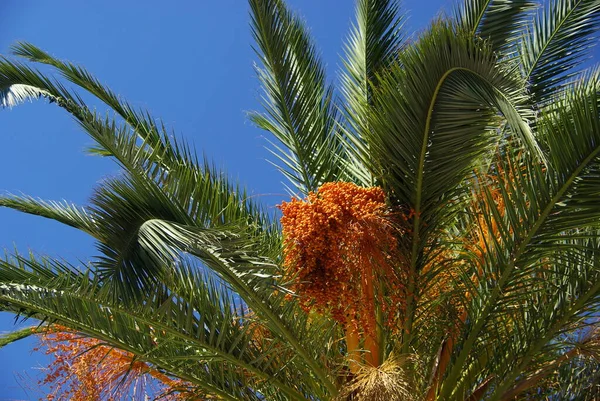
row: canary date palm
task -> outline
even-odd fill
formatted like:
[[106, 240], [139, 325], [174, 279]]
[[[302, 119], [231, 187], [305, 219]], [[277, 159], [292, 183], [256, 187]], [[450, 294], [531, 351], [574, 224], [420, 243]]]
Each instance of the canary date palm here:
[[[94, 237], [99, 254], [82, 267], [44, 256], [13, 254], [0, 261], [0, 308], [68, 328], [124, 351], [166, 376], [187, 383], [192, 398], [213, 397], [226, 400], [432, 400], [595, 399], [598, 395], [600, 268], [600, 70], [589, 62], [600, 24], [600, 0], [550, 0], [542, 4], [517, 0], [469, 0], [416, 35], [406, 34], [400, 4], [393, 0], [357, 0], [356, 19], [347, 38], [338, 86], [331, 85], [303, 21], [280, 0], [250, 0], [251, 24], [258, 60], [256, 70], [263, 89], [262, 110], [249, 116], [256, 125], [272, 134], [271, 150], [294, 198], [276, 213], [249, 199], [244, 191], [179, 139], [173, 139], [159, 120], [123, 101], [83, 68], [55, 58], [31, 44], [21, 43], [12, 48], [15, 58], [0, 59], [0, 103], [10, 107], [28, 99], [44, 99], [70, 113], [95, 143], [90, 153], [115, 159], [124, 173], [99, 184], [87, 206], [16, 196], [0, 197], [0, 205], [62, 222]], [[88, 108], [78, 91], [93, 95], [112, 110], [108, 116]], [[37, 62], [49, 66], [55, 74], [46, 75], [35, 68]]]

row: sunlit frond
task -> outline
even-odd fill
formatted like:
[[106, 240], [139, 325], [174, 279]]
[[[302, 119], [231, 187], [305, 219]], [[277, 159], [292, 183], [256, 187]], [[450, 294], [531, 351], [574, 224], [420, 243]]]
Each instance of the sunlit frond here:
[[274, 135], [279, 144], [273, 144], [273, 154], [280, 160], [276, 164], [297, 190], [305, 194], [316, 189], [322, 183], [342, 178], [343, 165], [340, 161], [339, 149], [337, 134], [337, 113], [333, 88], [326, 84], [325, 71], [317, 52], [300, 18], [292, 14], [281, 0], [250, 0], [252, 32], [258, 46], [257, 50], [262, 66], [255, 67], [264, 89], [263, 103], [266, 113], [251, 113], [251, 119], [256, 125]]
[[598, 29], [600, 21], [600, 5], [598, 1], [575, 0], [553, 0], [545, 3], [532, 20], [532, 25], [522, 37], [520, 53], [522, 60], [522, 66], [525, 76], [529, 82], [532, 95], [535, 102], [545, 103], [571, 79], [577, 72], [576, 68], [586, 61], [590, 54], [591, 49], [598, 43]]
[[524, 0], [466, 0], [455, 9], [456, 20], [460, 28], [473, 36], [477, 36], [490, 41], [493, 50], [501, 52], [506, 56], [510, 57], [514, 56], [514, 47], [517, 41], [521, 39], [522, 33], [536, 4], [532, 1]]
[[369, 130], [367, 118], [370, 107], [373, 107], [373, 91], [378, 87], [377, 76], [393, 65], [406, 39], [403, 27], [405, 18], [400, 12], [400, 7], [398, 2], [394, 0], [362, 0], [357, 2], [356, 11], [356, 19], [345, 45], [345, 55], [344, 64], [345, 70], [342, 74], [342, 91], [345, 99], [344, 110], [345, 120], [343, 125], [344, 144], [352, 161], [350, 169], [355, 171], [351, 174], [355, 181], [367, 186], [373, 184], [373, 178], [369, 169], [373, 167], [370, 159], [368, 147], [365, 139]]
[[[0, 195], [0, 206], [48, 218], [83, 231], [95, 239], [97, 253], [78, 266], [53, 258], [13, 253], [0, 260], [0, 310], [62, 326], [90, 340], [91, 347], [113, 349], [130, 364], [185, 383], [191, 397], [233, 400], [435, 400], [594, 399], [598, 393], [600, 266], [600, 68], [580, 70], [598, 36], [600, 4], [597, 0], [549, 0], [540, 6], [525, 0], [466, 0], [448, 20], [440, 18], [409, 41], [397, 0], [357, 0], [356, 17], [346, 43], [339, 89], [328, 82], [322, 60], [303, 21], [280, 0], [249, 0], [251, 25], [259, 61], [256, 71], [262, 86], [264, 113], [251, 113], [251, 121], [272, 134], [271, 148], [295, 198], [279, 205], [280, 213], [249, 199], [246, 190], [172, 134], [160, 120], [132, 106], [82, 67], [59, 59], [28, 43], [18, 43], [12, 51], [22, 62], [0, 57], [0, 107], [12, 107], [29, 100], [42, 99], [67, 111], [94, 142], [89, 153], [114, 158], [122, 173], [98, 183], [87, 204], [78, 206], [65, 201], [44, 201], [24, 195]], [[89, 95], [111, 110], [107, 114], [91, 109], [82, 98]], [[32, 332], [23, 331], [0, 338], [0, 346]], [[113, 376], [122, 377], [128, 369], [121, 365]], [[29, 66], [42, 63], [43, 73]]]

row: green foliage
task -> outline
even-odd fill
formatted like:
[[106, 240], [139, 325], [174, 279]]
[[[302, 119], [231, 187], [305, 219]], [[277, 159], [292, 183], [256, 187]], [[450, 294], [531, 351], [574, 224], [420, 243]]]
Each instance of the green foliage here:
[[[600, 69], [580, 70], [600, 27], [600, 0], [550, 0], [536, 10], [530, 1], [465, 1], [452, 17], [435, 22], [413, 41], [406, 41], [400, 4], [392, 0], [357, 0], [356, 19], [346, 43], [340, 89], [328, 84], [319, 54], [300, 18], [289, 11], [282, 0], [250, 0], [252, 31], [260, 64], [256, 69], [264, 91], [262, 112], [251, 113], [252, 121], [273, 135], [272, 148], [278, 167], [290, 181], [290, 192], [306, 194], [328, 181], [344, 181], [383, 187], [397, 228], [398, 255], [392, 272], [403, 278], [406, 296], [395, 312], [399, 325], [385, 325], [379, 312], [378, 339], [385, 368], [378, 372], [394, 388], [409, 389], [416, 400], [501, 400], [545, 398], [583, 400], [598, 392], [600, 269]], [[89, 153], [115, 159], [125, 173], [100, 184], [86, 206], [13, 195], [0, 197], [1, 206], [59, 221], [93, 236], [100, 254], [83, 267], [50, 258], [13, 253], [0, 262], [0, 308], [65, 326], [129, 352], [163, 372], [222, 399], [237, 400], [358, 400], [376, 396], [347, 390], [364, 388], [349, 367], [343, 327], [328, 316], [303, 311], [284, 271], [281, 229], [268, 209], [247, 199], [246, 192], [180, 140], [175, 140], [160, 121], [128, 104], [81, 67], [59, 60], [30, 44], [20, 42], [12, 51], [24, 61], [0, 58], [0, 105], [11, 108], [28, 99], [43, 98], [67, 111], [95, 143]], [[80, 91], [96, 97], [112, 111], [104, 116], [86, 106]], [[55, 73], [48, 76], [30, 66], [41, 62]], [[27, 332], [0, 338], [0, 346]]]

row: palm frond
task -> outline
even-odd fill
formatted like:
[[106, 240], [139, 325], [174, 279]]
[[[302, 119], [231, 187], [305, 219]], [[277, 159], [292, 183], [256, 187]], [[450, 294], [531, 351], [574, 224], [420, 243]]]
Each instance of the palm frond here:
[[25, 196], [0, 196], [0, 207], [6, 207], [30, 214], [48, 218], [78, 229], [87, 233], [93, 236], [96, 231], [96, 223], [93, 216], [87, 209], [65, 202], [45, 201]]
[[40, 330], [38, 330], [40, 326], [32, 326], [13, 331], [5, 334], [0, 334], [0, 348], [4, 347], [18, 341], [29, 337], [36, 334]]
[[[457, 213], [464, 207], [462, 198], [469, 192], [462, 182], [469, 177], [481, 158], [489, 154], [495, 141], [499, 140], [496, 129], [505, 121], [514, 128], [518, 136], [535, 155], [541, 154], [525, 118], [530, 114], [518, 105], [524, 102], [524, 83], [513, 70], [498, 65], [495, 55], [484, 42], [461, 33], [444, 24], [436, 24], [413, 47], [400, 54], [398, 65], [380, 77], [380, 88], [375, 94], [375, 104], [370, 122], [372, 130], [367, 137], [373, 159], [382, 173], [378, 178], [389, 195], [406, 213], [409, 228], [403, 242], [412, 277], [434, 256], [423, 254], [434, 232], [454, 220]], [[412, 319], [413, 310], [409, 307], [407, 318]], [[437, 251], [437, 247], [430, 247], [430, 251]], [[409, 283], [409, 294], [414, 285]], [[498, 111], [504, 115], [499, 119]], [[408, 304], [413, 305], [409, 297]]]
[[[145, 304], [125, 304], [113, 301], [92, 272], [73, 274], [74, 267], [60, 266], [60, 262], [19, 257], [15, 260], [0, 262], [0, 299], [13, 307], [34, 317], [43, 317], [104, 341], [109, 345], [125, 350], [197, 386], [230, 399], [247, 398], [256, 399], [262, 390], [261, 386], [273, 386], [292, 399], [305, 399], [306, 395], [286, 383], [293, 383], [294, 379], [286, 375], [298, 373], [292, 369], [287, 370], [280, 365], [290, 350], [284, 343], [262, 342], [260, 337], [252, 334], [258, 327], [224, 287], [200, 272], [196, 266], [182, 264], [178, 274], [170, 277], [169, 282], [174, 291], [167, 295], [159, 291], [149, 297]], [[46, 278], [41, 278], [37, 271], [45, 271]], [[255, 376], [263, 378], [253, 382]], [[65, 277], [65, 270], [72, 272]]]
[[264, 243], [262, 239], [249, 237], [243, 232], [199, 229], [195, 227], [180, 225], [165, 221], [154, 220], [146, 223], [140, 232], [141, 242], [145, 248], [160, 258], [172, 258], [177, 250], [181, 250], [197, 257], [224, 280], [265, 323], [272, 333], [288, 343], [309, 367], [326, 390], [335, 394], [335, 389], [322, 366], [316, 359], [318, 354], [314, 354], [314, 345], [319, 342], [321, 351], [327, 348], [326, 344], [331, 341], [331, 337], [334, 326], [318, 320], [313, 322], [301, 312], [296, 302], [285, 300], [287, 293], [284, 288], [278, 288], [276, 278], [278, 270], [271, 260], [262, 256], [270, 252], [263, 249]]
[[[245, 199], [245, 195], [235, 193], [221, 174], [198, 167], [195, 159], [186, 149], [183, 153], [173, 146], [165, 146], [158, 141], [167, 137], [156, 134], [155, 130], [143, 126], [142, 135], [132, 127], [119, 126], [108, 117], [104, 120], [88, 110], [80, 99], [37, 72], [19, 64], [6, 62], [2, 67], [7, 71], [8, 83], [28, 82], [48, 90], [53, 100], [73, 114], [80, 123], [101, 147], [99, 151], [116, 157], [131, 175], [128, 180], [111, 180], [97, 190], [90, 209], [97, 220], [95, 235], [99, 240], [99, 248], [103, 254], [94, 263], [101, 281], [114, 300], [130, 300], [146, 291], [151, 291], [168, 272], [163, 260], [154, 258], [139, 243], [138, 232], [145, 222], [157, 218], [182, 224], [203, 224], [214, 226], [236, 219], [236, 223], [243, 223], [268, 235], [268, 219], [260, 218], [259, 210]], [[115, 101], [108, 90], [103, 90], [98, 82], [81, 69], [55, 60], [51, 60], [70, 80], [96, 92], [108, 102]], [[318, 373], [321, 369], [313, 358], [301, 348], [295, 333], [288, 328], [284, 332], [287, 336], [303, 354], [303, 359]], [[277, 318], [279, 328], [283, 329], [293, 318], [294, 310], [287, 308], [278, 314], [271, 312], [271, 316]], [[335, 391], [324, 374], [319, 372], [321, 383], [328, 385], [330, 391]], [[49, 62], [46, 54], [35, 54], [36, 61]], [[122, 118], [133, 120], [125, 107]], [[136, 141], [135, 136], [143, 138], [141, 145]], [[30, 54], [36, 53], [35, 48], [29, 47]], [[176, 200], [184, 200], [181, 205]]]
[[[600, 209], [594, 200], [599, 190], [600, 132], [598, 97], [595, 84], [584, 81], [577, 90], [554, 103], [554, 110], [542, 116], [536, 125], [547, 148], [548, 162], [547, 167], [523, 154], [511, 155], [512, 161], [498, 168], [498, 185], [505, 210], [501, 211], [489, 195], [483, 213], [488, 227], [497, 226], [497, 238], [492, 238], [485, 262], [474, 269], [479, 288], [471, 303], [466, 334], [441, 393], [445, 398], [457, 389], [456, 384], [460, 377], [464, 378], [465, 362], [478, 354], [477, 347], [491, 337], [505, 338], [504, 354], [496, 357], [505, 364], [506, 377], [497, 378], [501, 384], [494, 386], [494, 399], [498, 399], [540, 350], [571, 324], [575, 324], [597, 305], [600, 292], [598, 281], [598, 255], [597, 232]], [[510, 323], [498, 324], [496, 316], [502, 317]], [[516, 361], [514, 366], [507, 367], [506, 361]]]
[[389, 68], [396, 59], [406, 38], [402, 30], [405, 19], [400, 13], [400, 7], [398, 2], [394, 0], [359, 0], [356, 6], [356, 19], [345, 45], [344, 71], [341, 78], [342, 86], [341, 90], [345, 97], [344, 112], [345, 120], [342, 143], [346, 145], [347, 152], [352, 158], [351, 166], [359, 172], [353, 174], [358, 182], [367, 185], [373, 184], [368, 170], [370, 159], [364, 132], [369, 129], [365, 120], [368, 113], [368, 109], [373, 106], [372, 92], [377, 86], [377, 75]]
[[469, 173], [476, 159], [487, 152], [490, 138], [501, 122], [496, 115], [496, 110], [500, 111], [516, 130], [520, 130], [520, 136], [533, 152], [540, 152], [525, 119], [527, 111], [514, 106], [525, 101], [523, 82], [514, 73], [498, 67], [495, 56], [484, 43], [459, 34], [447, 26], [437, 25], [413, 47], [401, 55], [400, 65], [381, 77], [381, 87], [377, 94], [376, 101], [377, 110], [373, 114], [372, 122], [373, 132], [369, 136], [373, 152], [385, 174], [381, 178], [401, 204], [411, 207], [421, 214], [424, 205], [435, 204], [435, 199], [452, 198], [449, 194]]
[[[373, 129], [368, 138], [374, 158], [383, 172], [380, 179], [392, 197], [397, 199], [398, 203], [415, 214], [413, 232], [424, 240], [425, 231], [434, 230], [439, 222], [452, 213], [447, 200], [456, 198], [462, 190], [459, 185], [471, 172], [475, 162], [489, 151], [495, 135], [494, 129], [501, 123], [496, 114], [499, 109], [515, 127], [522, 129], [521, 136], [533, 149], [537, 147], [519, 109], [515, 109], [513, 105], [523, 101], [522, 84], [518, 78], [497, 68], [495, 57], [484, 44], [461, 35], [441, 24], [421, 39], [414, 49], [408, 50], [401, 55], [401, 65], [381, 77], [381, 86], [376, 95], [376, 106], [371, 123]], [[426, 227], [416, 227], [425, 222]]]
[[0, 106], [5, 107], [12, 107], [32, 99], [46, 96], [47, 93], [35, 87], [21, 84], [13, 84], [15, 85], [4, 86], [0, 91]]
[[75, 101], [74, 97], [58, 82], [48, 78], [38, 71], [22, 64], [11, 61], [5, 58], [0, 58], [0, 104], [4, 107], [11, 107], [28, 100], [34, 100], [41, 97], [47, 99], [52, 102], [56, 102], [60, 98], [66, 101]]
[[[181, 224], [214, 226], [236, 220], [268, 234], [263, 224], [269, 221], [257, 216], [259, 210], [245, 199], [245, 195], [235, 193], [219, 173], [197, 167], [196, 162], [190, 163], [191, 157], [184, 158], [170, 146], [158, 146], [158, 150], [145, 148], [146, 142], [139, 145], [127, 127], [120, 128], [109, 118], [103, 120], [87, 110], [81, 102], [61, 87], [52, 87], [50, 81], [40, 74], [23, 66], [11, 63], [5, 66], [11, 73], [11, 84], [20, 81], [32, 82], [49, 90], [59, 104], [74, 114], [86, 130], [108, 154], [116, 157], [133, 176], [123, 180], [110, 180], [96, 192], [90, 208], [97, 222], [95, 237], [99, 239], [99, 248], [103, 254], [94, 264], [102, 281], [115, 299], [127, 300], [153, 288], [166, 275], [164, 260], [156, 259], [140, 245], [138, 234], [144, 223], [153, 219], [163, 219]], [[277, 317], [281, 329], [288, 323], [280, 320], [285, 316], [292, 321], [293, 310], [288, 309], [286, 313], [276, 314], [271, 312], [272, 317]], [[60, 68], [71, 68], [71, 73], [83, 76], [72, 80], [86, 79], [94, 84], [93, 78], [85, 77], [85, 73], [70, 66], [63, 66], [54, 61]], [[314, 368], [319, 369], [312, 356], [304, 354], [304, 358]], [[288, 329], [284, 331], [290, 339], [298, 338]], [[326, 376], [321, 373], [321, 380], [327, 382]], [[38, 61], [46, 61], [42, 56], [37, 56]], [[150, 137], [150, 143], [156, 138]], [[270, 294], [262, 296], [268, 298]]]
[[126, 102], [122, 100], [83, 67], [59, 60], [34, 45], [22, 41], [12, 47], [13, 54], [26, 58], [30, 61], [50, 65], [56, 68], [64, 78], [89, 92], [108, 106], [128, 124], [139, 137], [145, 145], [150, 147], [152, 151], [164, 157], [173, 157], [172, 162], [176, 160], [185, 160], [187, 154], [185, 146], [179, 147], [169, 139], [169, 133], [161, 122], [154, 119], [147, 113], [136, 110]]
[[141, 162], [147, 161], [149, 155], [154, 155], [155, 159], [149, 163], [153, 163], [158, 155], [142, 144], [137, 143], [135, 137], [131, 135], [128, 127], [117, 123], [109, 117], [101, 117], [95, 112], [91, 111], [79, 97], [66, 89], [60, 82], [46, 76], [40, 72], [24, 65], [6, 60], [0, 60], [0, 87], [6, 88], [4, 93], [7, 97], [2, 98], [5, 103], [10, 96], [11, 88], [18, 88], [23, 86], [35, 88], [32, 99], [42, 97], [58, 105], [70, 113], [75, 119], [97, 143], [100, 148], [96, 153], [109, 154], [115, 157], [121, 165], [130, 171], [142, 170], [147, 166]]
[[461, 7], [456, 9], [454, 13], [459, 27], [473, 36], [478, 36], [489, 41], [493, 50], [498, 51], [510, 56], [514, 46], [520, 38], [531, 11], [537, 5], [534, 2], [525, 0], [465, 0]]
[[529, 82], [532, 95], [532, 101], [546, 103], [576, 72], [576, 67], [582, 64], [590, 53], [590, 49], [598, 42], [598, 28], [600, 24], [600, 5], [597, 1], [575, 0], [554, 0], [548, 2], [533, 18], [532, 25], [523, 36], [520, 52], [525, 76]]
[[339, 163], [336, 110], [332, 88], [327, 86], [325, 80], [325, 71], [301, 19], [291, 13], [281, 0], [250, 0], [252, 32], [258, 46], [257, 52], [263, 67], [256, 68], [264, 90], [263, 104], [267, 114], [252, 113], [250, 117], [257, 126], [272, 133], [282, 146], [275, 147], [273, 152], [282, 164], [278, 166], [297, 190], [304, 194], [316, 190], [321, 183], [335, 180], [343, 174]]

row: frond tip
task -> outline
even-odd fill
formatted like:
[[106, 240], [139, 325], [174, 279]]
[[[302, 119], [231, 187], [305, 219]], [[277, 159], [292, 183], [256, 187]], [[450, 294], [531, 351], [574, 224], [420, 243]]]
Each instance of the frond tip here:
[[29, 85], [19, 84], [14, 84], [4, 88], [0, 88], [0, 106], [11, 108], [23, 103], [28, 100], [33, 100], [46, 95], [47, 97], [48, 93], [38, 88]]

